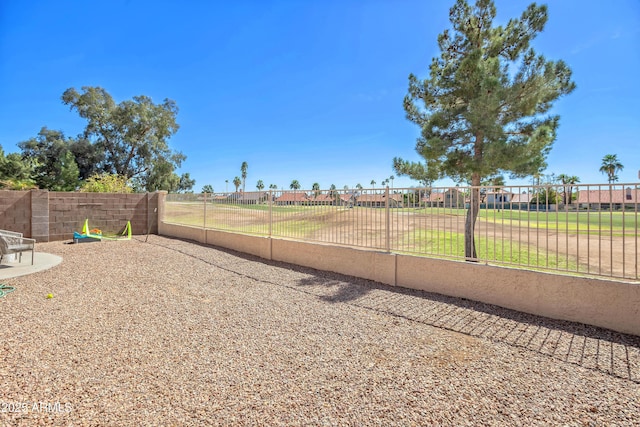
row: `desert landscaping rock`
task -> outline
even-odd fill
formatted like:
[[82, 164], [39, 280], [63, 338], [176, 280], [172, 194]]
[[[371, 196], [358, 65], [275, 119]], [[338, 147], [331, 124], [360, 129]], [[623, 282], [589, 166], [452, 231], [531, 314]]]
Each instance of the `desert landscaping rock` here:
[[19, 426], [50, 425], [98, 426], [181, 425], [552, 425], [640, 425], [640, 338], [577, 324], [546, 319], [470, 301], [380, 285], [372, 282], [258, 259], [181, 240], [152, 236], [131, 241], [68, 245], [58, 242], [38, 244], [36, 250], [61, 255], [64, 262], [50, 270], [5, 281], [17, 290], [0, 300], [0, 320], [4, 326], [0, 346], [0, 425]]

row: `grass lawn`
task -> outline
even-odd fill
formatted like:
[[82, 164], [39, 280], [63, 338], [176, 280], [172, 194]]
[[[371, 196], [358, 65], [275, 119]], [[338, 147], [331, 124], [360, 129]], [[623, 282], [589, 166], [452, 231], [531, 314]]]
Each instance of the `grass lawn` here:
[[[480, 219], [500, 224], [504, 223], [522, 227], [552, 229], [559, 232], [587, 234], [598, 234], [602, 231], [609, 231], [618, 236], [627, 235], [635, 235], [640, 228], [640, 217], [633, 211], [623, 211], [610, 212], [606, 211], [576, 212], [544, 212], [513, 210], [481, 209], [478, 215]], [[393, 209], [392, 212], [400, 211], [405, 212], [411, 212], [422, 215], [441, 215], [466, 216], [466, 209], [442, 208], [404, 208], [402, 209]]]
[[[551, 251], [547, 252], [539, 249], [533, 245], [521, 244], [504, 239], [489, 239], [479, 236], [475, 241], [478, 258], [483, 260], [536, 268], [558, 269], [572, 271], [577, 271], [577, 264], [575, 260]], [[402, 242], [396, 242], [394, 246], [401, 252], [416, 253], [428, 255], [446, 256], [458, 258], [464, 258], [464, 233], [459, 233], [424, 229], [422, 230], [415, 230], [402, 236]]]
[[498, 223], [511, 221], [515, 225], [533, 228], [550, 228], [563, 232], [570, 232], [584, 234], [597, 234], [601, 231], [609, 231], [616, 235], [635, 234], [640, 225], [638, 217], [635, 212], [558, 212], [496, 211], [481, 211], [479, 216], [484, 219]]

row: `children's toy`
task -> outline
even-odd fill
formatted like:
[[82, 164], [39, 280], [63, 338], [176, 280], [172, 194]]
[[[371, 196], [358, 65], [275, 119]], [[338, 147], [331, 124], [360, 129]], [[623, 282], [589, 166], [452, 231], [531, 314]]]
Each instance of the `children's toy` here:
[[89, 226], [88, 219], [86, 219], [82, 229], [82, 233], [74, 232], [74, 243], [83, 243], [96, 242], [104, 240], [131, 240], [131, 225], [129, 220], [120, 234], [112, 235], [107, 235], [103, 234], [102, 230], [95, 228], [91, 229]]

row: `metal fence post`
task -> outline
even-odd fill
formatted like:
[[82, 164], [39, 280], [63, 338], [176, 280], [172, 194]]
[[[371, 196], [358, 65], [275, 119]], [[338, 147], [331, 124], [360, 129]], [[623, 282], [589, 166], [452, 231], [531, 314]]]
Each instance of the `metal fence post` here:
[[390, 253], [390, 215], [389, 198], [390, 194], [388, 185], [385, 190], [385, 250]]
[[206, 223], [207, 205], [207, 194], [205, 191], [203, 194], [203, 198], [204, 206], [203, 211], [204, 215], [203, 220], [203, 229], [206, 229]]
[[273, 190], [269, 189], [268, 210], [268, 236], [272, 238], [272, 204], [273, 196], [272, 194]]

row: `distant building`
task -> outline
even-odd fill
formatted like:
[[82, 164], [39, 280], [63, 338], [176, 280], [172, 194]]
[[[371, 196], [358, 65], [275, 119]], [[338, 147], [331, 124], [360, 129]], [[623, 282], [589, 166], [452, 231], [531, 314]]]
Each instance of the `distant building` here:
[[297, 192], [291, 191], [293, 192], [285, 192], [279, 197], [274, 200], [277, 205], [299, 205], [306, 204], [309, 200], [309, 196], [304, 192]]
[[423, 202], [429, 207], [438, 207], [461, 208], [465, 208], [465, 196], [458, 188], [450, 188], [444, 191], [432, 191], [428, 196], [423, 198]]
[[[382, 194], [362, 194], [357, 197], [356, 201], [356, 205], [362, 207], [386, 207], [386, 197], [384, 193]], [[403, 207], [403, 198], [402, 194], [389, 194], [389, 207]]]
[[626, 189], [584, 190], [579, 190], [578, 195], [577, 202], [580, 208], [599, 210], [602, 209], [610, 209], [619, 210], [623, 208], [628, 209], [640, 209], [640, 190], [637, 186], [635, 189], [628, 187]]

